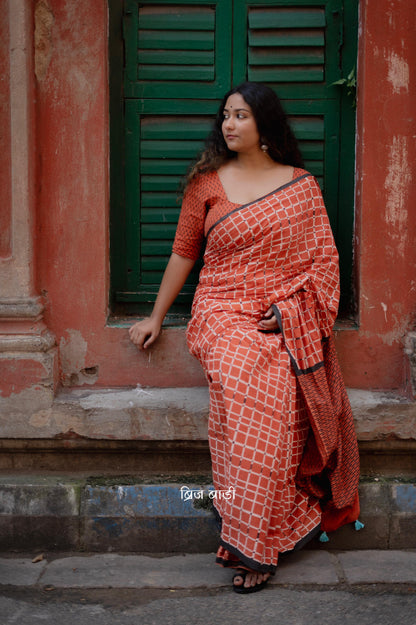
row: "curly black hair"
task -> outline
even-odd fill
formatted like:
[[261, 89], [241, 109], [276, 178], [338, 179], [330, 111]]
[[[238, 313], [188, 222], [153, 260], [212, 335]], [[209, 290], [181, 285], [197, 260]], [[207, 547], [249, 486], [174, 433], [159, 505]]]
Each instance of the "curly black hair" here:
[[206, 141], [205, 146], [198, 160], [190, 169], [186, 179], [187, 185], [195, 175], [218, 169], [223, 164], [236, 156], [236, 152], [229, 150], [227, 146], [222, 132], [223, 112], [228, 98], [235, 93], [239, 93], [250, 107], [255, 119], [262, 144], [267, 145], [269, 156], [275, 161], [287, 165], [291, 165], [295, 167], [304, 167], [303, 160], [295, 137], [291, 128], [286, 114], [276, 93], [269, 87], [261, 83], [245, 82], [225, 94], [218, 111], [213, 128]]

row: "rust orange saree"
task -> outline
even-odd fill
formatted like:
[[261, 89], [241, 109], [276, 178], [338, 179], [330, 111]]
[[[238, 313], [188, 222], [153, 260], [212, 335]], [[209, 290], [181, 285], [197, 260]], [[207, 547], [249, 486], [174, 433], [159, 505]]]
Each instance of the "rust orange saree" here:
[[[216, 560], [225, 566], [242, 565], [263, 572], [274, 571], [279, 554], [292, 549], [319, 528], [331, 530], [358, 517], [359, 510], [357, 493], [359, 470], [357, 445], [350, 408], [341, 377], [332, 341], [332, 329], [337, 312], [339, 293], [338, 257], [318, 183], [309, 173], [297, 169], [291, 182], [255, 202], [242, 206], [228, 202], [216, 172], [198, 177], [185, 200], [174, 248], [180, 254], [180, 232], [186, 232], [184, 239], [200, 240], [202, 233], [190, 234], [192, 220], [203, 220], [206, 238], [204, 261], [188, 327], [188, 346], [203, 366], [209, 384], [210, 396], [209, 438], [215, 490], [232, 492], [232, 497], [215, 498], [214, 504], [221, 521], [221, 544]], [[268, 333], [259, 331], [258, 322], [271, 305], [278, 320], [280, 332]]]

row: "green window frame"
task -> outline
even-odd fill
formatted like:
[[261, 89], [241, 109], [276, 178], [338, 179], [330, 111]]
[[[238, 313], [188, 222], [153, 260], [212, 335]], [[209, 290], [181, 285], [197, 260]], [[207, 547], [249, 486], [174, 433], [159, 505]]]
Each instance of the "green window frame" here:
[[[342, 301], [341, 314], [347, 314], [351, 306], [352, 245], [354, 186], [355, 108], [345, 89], [333, 83], [348, 75], [356, 63], [358, 0], [138, 0], [109, 0], [110, 22], [109, 44], [110, 66], [110, 141], [111, 206], [110, 229], [111, 261], [111, 301], [114, 314], [145, 315], [151, 310], [171, 248], [180, 209], [179, 186], [187, 168], [202, 146], [222, 97], [227, 90], [245, 80], [264, 82], [276, 90], [283, 102], [301, 146], [306, 166], [320, 182], [340, 255]], [[197, 265], [172, 308], [170, 318], [174, 323], [188, 316], [199, 269]]]

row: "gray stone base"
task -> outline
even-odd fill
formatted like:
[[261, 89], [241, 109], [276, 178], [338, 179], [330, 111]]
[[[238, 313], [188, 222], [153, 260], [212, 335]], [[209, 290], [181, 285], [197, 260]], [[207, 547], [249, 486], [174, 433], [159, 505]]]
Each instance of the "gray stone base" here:
[[[0, 478], [0, 551], [71, 550], [155, 553], [166, 552], [210, 552], [215, 550], [218, 543], [218, 529], [209, 505], [212, 486], [200, 476], [197, 481], [187, 477], [182, 481], [168, 482], [160, 475], [139, 484], [117, 479], [101, 482], [85, 479], [73, 480], [57, 477], [9, 476]], [[341, 550], [376, 549], [416, 549], [416, 483], [393, 480], [363, 480], [360, 487], [361, 509], [360, 519], [365, 525], [364, 530], [356, 531], [353, 525], [346, 526], [330, 535], [330, 543], [320, 543], [317, 539], [308, 547]], [[194, 489], [194, 497], [185, 500], [183, 486]], [[197, 493], [204, 493], [204, 499], [196, 498]]]

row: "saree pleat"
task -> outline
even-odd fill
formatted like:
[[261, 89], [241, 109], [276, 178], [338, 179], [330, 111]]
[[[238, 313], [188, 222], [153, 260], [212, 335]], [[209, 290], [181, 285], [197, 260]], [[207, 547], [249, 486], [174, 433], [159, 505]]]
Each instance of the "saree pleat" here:
[[[333, 347], [331, 334], [337, 311], [339, 292], [338, 257], [319, 188], [314, 178], [306, 173], [260, 200], [244, 206], [234, 205], [209, 226], [204, 259], [187, 334], [189, 349], [200, 361], [207, 377], [210, 395], [209, 439], [215, 490], [219, 492], [232, 490], [233, 498], [215, 498], [214, 504], [221, 521], [221, 544], [216, 560], [225, 566], [243, 565], [263, 572], [275, 570], [279, 553], [291, 550], [320, 526], [331, 529], [358, 517], [358, 453], [351, 413]], [[280, 332], [259, 332], [258, 323], [271, 305], [279, 321]]]

